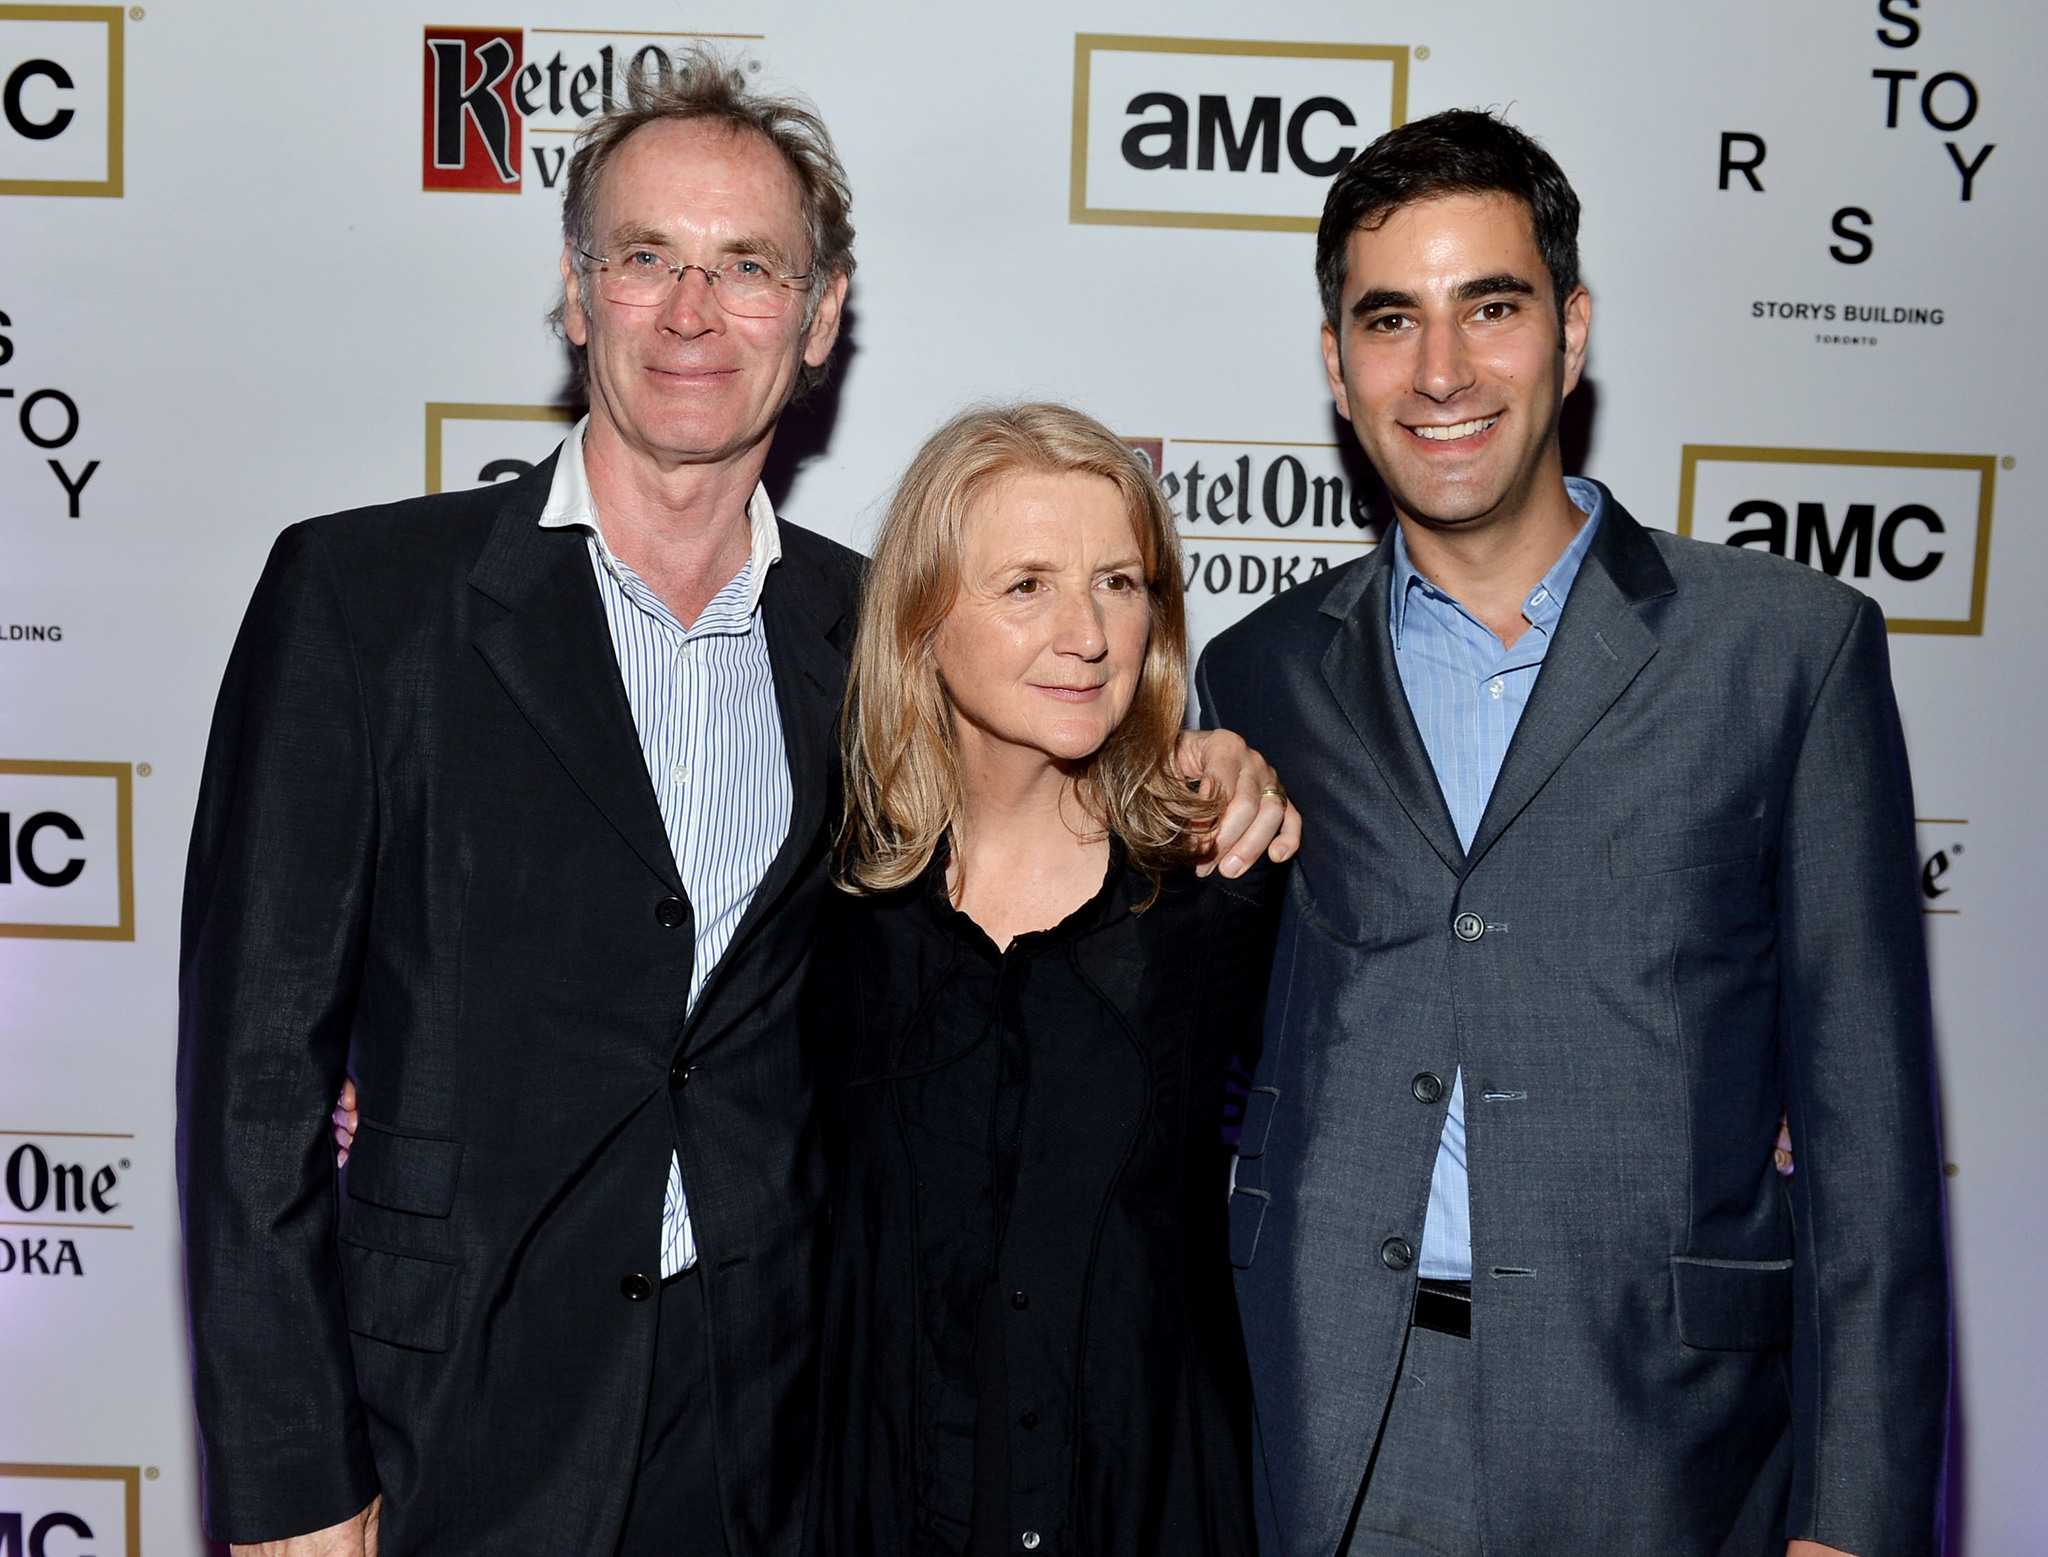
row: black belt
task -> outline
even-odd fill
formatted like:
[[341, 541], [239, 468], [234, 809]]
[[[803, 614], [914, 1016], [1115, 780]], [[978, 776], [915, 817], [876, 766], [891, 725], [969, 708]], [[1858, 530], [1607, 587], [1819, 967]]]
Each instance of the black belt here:
[[1411, 1319], [1412, 1326], [1466, 1339], [1471, 1338], [1471, 1283], [1467, 1281], [1450, 1281], [1424, 1278], [1418, 1282]]

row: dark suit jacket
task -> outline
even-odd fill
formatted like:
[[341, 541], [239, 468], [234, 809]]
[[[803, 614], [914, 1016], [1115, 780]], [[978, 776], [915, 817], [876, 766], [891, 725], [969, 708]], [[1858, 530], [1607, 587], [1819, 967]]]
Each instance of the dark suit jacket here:
[[[179, 1159], [193, 1352], [209, 1526], [216, 1539], [251, 1541], [326, 1527], [384, 1491], [383, 1548], [391, 1553], [608, 1553], [621, 1530], [649, 1387], [658, 1303], [627, 1296], [628, 1277], [657, 1278], [666, 1158], [679, 1148], [707, 1298], [723, 1519], [734, 1556], [792, 1552], [802, 1518], [814, 1372], [814, 1238], [823, 1189], [793, 1011], [824, 886], [824, 826], [857, 579], [857, 555], [788, 524], [762, 600], [793, 785], [790, 833], [686, 1025], [693, 933], [656, 905], [684, 896], [631, 717], [582, 532], [539, 529], [553, 460], [516, 483], [311, 521], [282, 535], [254, 595], [219, 696], [188, 867], [182, 972]], [[325, 1121], [346, 1066], [358, 1077], [363, 1125], [338, 1183]]]
[[[1233, 727], [1277, 764], [1305, 818], [1268, 1005], [1267, 1042], [1243, 1136], [1232, 1233], [1260, 1430], [1262, 1548], [1269, 1557], [1332, 1553], [1349, 1521], [1399, 1367], [1432, 1169], [1453, 1071], [1464, 1066], [1479, 1387], [1475, 1436], [1486, 1548], [1509, 1557], [1565, 1551], [1781, 1554], [1787, 1535], [1812, 1537], [1867, 1557], [1929, 1552], [1943, 1470], [1949, 1341], [1945, 1236], [1910, 789], [1877, 607], [1847, 587], [1784, 560], [1643, 529], [1611, 499], [1468, 855], [1461, 848], [1406, 701], [1387, 630], [1391, 546], [1280, 597], [1211, 645], [1198, 678], [1205, 720]], [[1790, 1117], [1798, 1172], [1786, 1183], [1771, 1168], [1780, 1112]]]

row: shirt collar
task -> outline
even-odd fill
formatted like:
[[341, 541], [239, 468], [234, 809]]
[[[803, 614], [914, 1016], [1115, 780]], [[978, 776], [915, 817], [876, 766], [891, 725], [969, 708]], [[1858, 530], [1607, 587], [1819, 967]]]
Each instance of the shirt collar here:
[[[576, 423], [561, 447], [549, 495], [538, 524], [545, 528], [584, 528], [594, 539], [604, 566], [617, 579], [633, 571], [613, 553], [604, 534], [589, 487], [582, 446], [589, 419], [587, 415]], [[777, 520], [766, 488], [757, 482], [746, 508], [750, 529], [749, 579], [744, 612], [750, 618], [758, 607], [770, 568], [780, 562], [782, 554]]]
[[[1605, 507], [1604, 491], [1597, 483], [1577, 477], [1565, 477], [1565, 484], [1570, 501], [1588, 517], [1567, 547], [1525, 599], [1523, 610], [1526, 620], [1548, 633], [1553, 629], [1598, 528]], [[1391, 636], [1396, 646], [1400, 645], [1410, 588], [1420, 588], [1433, 597], [1456, 605], [1455, 601], [1417, 571], [1410, 560], [1402, 528], [1396, 520], [1393, 543], [1393, 585], [1390, 613]]]

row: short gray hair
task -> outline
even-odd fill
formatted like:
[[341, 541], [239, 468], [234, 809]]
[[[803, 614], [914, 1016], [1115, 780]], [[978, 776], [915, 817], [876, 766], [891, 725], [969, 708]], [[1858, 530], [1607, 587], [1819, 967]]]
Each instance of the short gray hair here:
[[[775, 96], [751, 90], [740, 67], [701, 44], [680, 55], [673, 67], [627, 73], [625, 103], [596, 118], [584, 131], [567, 168], [563, 208], [564, 241], [580, 279], [587, 271], [586, 253], [597, 239], [592, 227], [602, 175], [623, 144], [644, 125], [666, 121], [709, 121], [764, 138], [781, 154], [799, 186], [812, 277], [805, 317], [806, 330], [831, 277], [850, 276], [855, 268], [850, 185], [827, 128], [813, 106], [799, 98]], [[795, 391], [800, 396], [817, 387], [829, 375], [829, 364], [801, 364]], [[550, 317], [559, 332], [566, 304], [559, 302]], [[585, 366], [582, 350], [573, 348], [580, 376]]]

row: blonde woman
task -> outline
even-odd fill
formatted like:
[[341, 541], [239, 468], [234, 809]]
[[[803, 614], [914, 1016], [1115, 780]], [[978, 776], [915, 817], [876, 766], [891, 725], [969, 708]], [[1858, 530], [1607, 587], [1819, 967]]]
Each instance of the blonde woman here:
[[1173, 521], [1146, 467], [1100, 424], [1062, 406], [1028, 405], [965, 414], [934, 435], [910, 467], [879, 535], [847, 691], [839, 898], [825, 911], [808, 1004], [837, 1199], [830, 1254], [818, 1510], [823, 1553], [1250, 1554], [1250, 1391], [1226, 1251], [1227, 1155], [1220, 1138], [1226, 1067], [1255, 1053], [1274, 922], [1269, 867], [1232, 880], [1193, 871], [1214, 806], [1180, 779], [1173, 752], [1185, 702], [1185, 622]]

